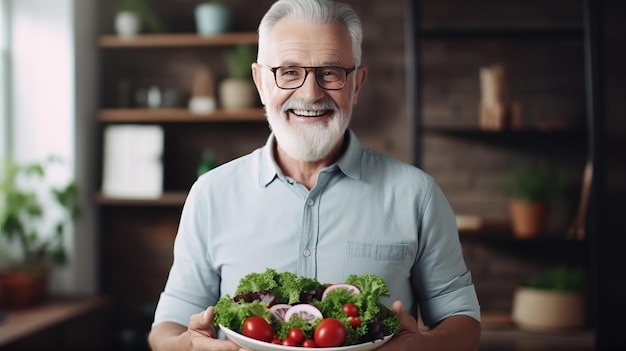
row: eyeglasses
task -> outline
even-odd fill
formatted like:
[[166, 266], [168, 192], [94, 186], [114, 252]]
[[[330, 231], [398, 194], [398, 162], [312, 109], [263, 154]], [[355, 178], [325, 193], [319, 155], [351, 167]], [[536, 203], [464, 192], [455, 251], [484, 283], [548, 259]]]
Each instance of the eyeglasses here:
[[273, 72], [276, 84], [280, 89], [292, 90], [302, 87], [310, 70], [314, 70], [317, 84], [322, 88], [326, 90], [341, 90], [345, 85], [347, 80], [347, 76], [356, 69], [356, 67], [346, 68], [335, 66], [323, 66], [319, 67], [309, 66], [283, 66], [273, 67], [264, 65]]

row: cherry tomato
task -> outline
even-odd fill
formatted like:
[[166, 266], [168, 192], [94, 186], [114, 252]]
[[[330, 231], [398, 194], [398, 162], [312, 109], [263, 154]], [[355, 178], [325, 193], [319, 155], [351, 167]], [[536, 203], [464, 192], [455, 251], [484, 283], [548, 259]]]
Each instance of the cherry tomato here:
[[261, 317], [257, 316], [250, 316], [245, 319], [242, 328], [242, 334], [251, 338], [267, 342], [271, 342], [273, 340], [275, 333], [272, 327], [266, 320]]
[[349, 317], [359, 317], [359, 311], [360, 313], [358, 306], [355, 305], [351, 303], [346, 303], [345, 305], [344, 303], [342, 310], [345, 315]]
[[296, 346], [300, 343], [298, 343], [294, 340], [288, 337], [282, 341], [282, 345], [285, 346]]
[[318, 347], [314, 340], [312, 339], [307, 339], [303, 341], [301, 346], [304, 348], [316, 348]]
[[354, 328], [361, 326], [361, 321], [359, 317], [348, 317], [347, 319], [350, 326]]
[[296, 344], [300, 344], [305, 340], [305, 336], [303, 332], [300, 328], [295, 327], [293, 328], [292, 328], [288, 331], [287, 338], [293, 340]]
[[314, 331], [314, 340], [318, 347], [334, 347], [342, 345], [345, 340], [346, 336], [346, 331], [345, 327], [339, 320], [332, 318], [326, 318], [320, 322]]
[[276, 337], [272, 339], [271, 343], [274, 344], [282, 345], [282, 341], [278, 338]]

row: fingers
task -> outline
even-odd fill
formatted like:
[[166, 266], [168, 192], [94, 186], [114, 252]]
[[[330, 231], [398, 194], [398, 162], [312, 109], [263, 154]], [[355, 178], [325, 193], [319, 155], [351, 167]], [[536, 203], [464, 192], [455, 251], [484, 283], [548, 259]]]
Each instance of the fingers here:
[[391, 307], [392, 311], [393, 311], [398, 314], [405, 311], [404, 310], [403, 303], [399, 300], [395, 300], [397, 301], [394, 301]]
[[391, 307], [392, 311], [397, 314], [403, 329], [412, 331], [413, 332], [417, 332], [418, 330], [417, 322], [415, 318], [405, 311], [403, 304], [401, 301], [398, 300], [393, 303]]
[[190, 319], [188, 329], [200, 333], [204, 335], [212, 338], [216, 338], [217, 334], [215, 329], [213, 325], [214, 317], [214, 307], [210, 306], [203, 312], [196, 314], [192, 315]]
[[217, 339], [217, 333], [215, 328], [213, 325], [215, 315], [213, 306], [209, 306], [205, 311], [192, 315], [190, 319], [188, 328], [189, 334], [192, 340], [191, 343], [198, 349], [208, 349], [218, 351], [248, 351], [247, 349], [241, 348], [231, 341]]
[[213, 306], [209, 306], [203, 313], [203, 319], [205, 323], [212, 324], [214, 320], [214, 308]]

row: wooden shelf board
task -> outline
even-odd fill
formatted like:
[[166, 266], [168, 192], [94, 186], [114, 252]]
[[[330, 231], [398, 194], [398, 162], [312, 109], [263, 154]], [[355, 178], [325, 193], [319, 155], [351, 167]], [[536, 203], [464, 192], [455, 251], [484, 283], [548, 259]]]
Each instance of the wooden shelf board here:
[[30, 308], [12, 311], [8, 311], [6, 318], [0, 325], [0, 348], [5, 345], [56, 325], [60, 324], [77, 317], [104, 308], [108, 303], [105, 298], [97, 296], [77, 298], [61, 298], [53, 299], [49, 302], [42, 305]]
[[478, 126], [457, 127], [435, 126], [423, 126], [422, 128], [425, 132], [442, 134], [455, 135], [453, 134], [462, 135], [512, 135], [545, 134], [580, 134], [584, 133], [584, 129], [567, 126], [556, 125], [552, 126], [548, 125], [544, 126], [517, 128], [512, 128], [500, 130], [493, 130], [483, 129]]
[[456, 217], [459, 234], [464, 237], [487, 237], [502, 236], [503, 234], [507, 234], [511, 232], [511, 224], [509, 218], [487, 218], [476, 216], [457, 214]]
[[195, 47], [218, 46], [226, 46], [242, 44], [249, 44], [253, 45], [258, 43], [258, 34], [255, 32], [242, 32], [238, 33], [227, 33], [211, 36], [202, 36], [195, 33], [179, 33], [157, 34], [143, 34], [131, 37], [122, 37], [115, 35], [106, 35], [100, 36], [98, 43], [101, 48], [154, 48], [177, 47]]
[[233, 110], [219, 110], [213, 113], [207, 114], [192, 114], [188, 109], [182, 108], [177, 109], [163, 108], [154, 109], [140, 108], [129, 108], [127, 109], [101, 109], [98, 115], [98, 120], [102, 122], [132, 122], [147, 123], [166, 122], [181, 123], [179, 122], [192, 123], [221, 122], [261, 122], [266, 120], [263, 108], [252, 108]]
[[164, 207], [171, 206], [182, 206], [186, 200], [187, 194], [186, 192], [164, 192], [161, 197], [153, 199], [122, 198], [117, 198], [109, 197], [101, 193], [96, 193], [96, 203], [101, 205], [120, 206], [157, 206], [155, 207], [164, 206]]
[[422, 26], [419, 33], [424, 39], [505, 39], [509, 40], [514, 39], [533, 39], [552, 40], [555, 38], [565, 38], [580, 39], [583, 34], [583, 30], [582, 26], [577, 24], [556, 26], [550, 25], [523, 26], [519, 25], [489, 25], [477, 24], [455, 25], [443, 25], [430, 24]]

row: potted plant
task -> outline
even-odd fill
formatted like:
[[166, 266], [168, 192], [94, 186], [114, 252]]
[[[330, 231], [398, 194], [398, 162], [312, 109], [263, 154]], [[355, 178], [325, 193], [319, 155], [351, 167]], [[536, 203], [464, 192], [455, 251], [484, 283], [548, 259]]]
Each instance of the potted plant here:
[[115, 28], [118, 35], [122, 37], [131, 37], [138, 34], [144, 26], [149, 32], [162, 32], [166, 31], [165, 25], [163, 23], [157, 15], [151, 2], [151, 0], [117, 0], [117, 11], [115, 17]]
[[516, 289], [513, 300], [512, 317], [513, 321], [522, 329], [542, 331], [553, 331], [579, 328], [584, 326], [586, 317], [585, 299], [586, 283], [586, 273], [581, 267], [569, 267], [565, 265], [561, 265], [549, 269], [532, 276]]
[[228, 9], [225, 5], [222, 0], [207, 0], [196, 6], [195, 11], [196, 28], [198, 33], [203, 36], [210, 36], [223, 33], [227, 30], [230, 18]]
[[228, 72], [228, 77], [221, 81], [219, 88], [220, 102], [223, 109], [231, 109], [248, 108], [254, 106], [257, 102], [257, 93], [252, 79], [251, 70], [251, 66], [255, 59], [255, 51], [252, 45], [240, 44], [234, 50], [226, 52], [225, 56]]
[[527, 239], [535, 237], [544, 230], [548, 215], [550, 202], [557, 196], [562, 195], [566, 185], [566, 177], [564, 173], [549, 166], [545, 163], [520, 163], [514, 167], [508, 178], [501, 185], [501, 190], [509, 199], [509, 204], [514, 235], [521, 239]]
[[44, 162], [21, 164], [14, 161], [11, 157], [6, 157], [0, 175], [0, 238], [13, 248], [19, 249], [17, 255], [13, 254], [4, 264], [0, 277], [1, 302], [4, 308], [16, 308], [28, 306], [43, 301], [47, 295], [48, 285], [47, 277], [50, 265], [64, 265], [68, 258], [63, 245], [66, 228], [81, 214], [77, 201], [78, 191], [77, 184], [73, 181], [60, 188], [47, 187], [45, 180], [47, 165], [61, 161], [53, 156]]

